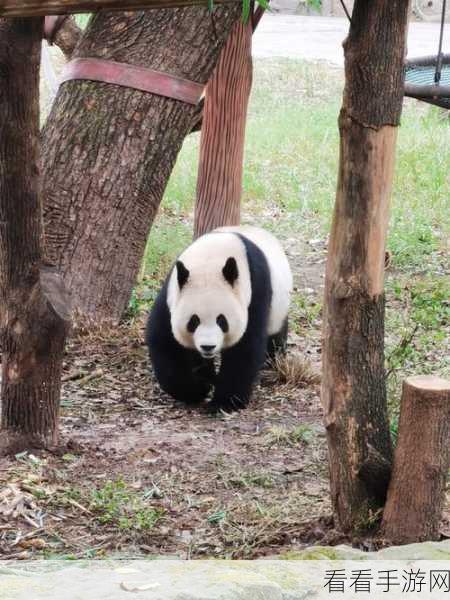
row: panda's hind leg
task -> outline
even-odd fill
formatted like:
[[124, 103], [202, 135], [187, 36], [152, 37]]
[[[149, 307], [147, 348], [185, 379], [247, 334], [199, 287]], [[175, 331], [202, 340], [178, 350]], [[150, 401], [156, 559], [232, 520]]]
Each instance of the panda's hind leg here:
[[278, 353], [282, 355], [286, 354], [287, 348], [288, 326], [288, 320], [287, 316], [283, 323], [282, 327], [279, 332], [273, 335], [269, 336], [267, 345], [266, 358], [266, 365], [270, 366]]

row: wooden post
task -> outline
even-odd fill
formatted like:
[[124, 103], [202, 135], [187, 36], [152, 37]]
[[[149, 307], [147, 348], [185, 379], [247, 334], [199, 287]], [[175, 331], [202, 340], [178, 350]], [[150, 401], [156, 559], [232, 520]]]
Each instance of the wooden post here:
[[220, 56], [218, 64], [206, 88], [200, 146], [200, 154], [197, 187], [197, 198], [195, 211], [194, 236], [196, 237], [219, 226], [239, 224], [246, 119], [248, 102], [252, 81], [252, 67], [251, 48], [252, 26], [250, 18], [246, 24], [239, 21], [234, 27]]
[[1, 425], [3, 429], [2, 444], [16, 442], [15, 448], [56, 443], [57, 435], [62, 357], [69, 319], [63, 283], [52, 269], [43, 265], [43, 238], [41, 205], [38, 194], [39, 184], [38, 156], [39, 142], [39, 69], [42, 32], [42, 18], [0, 20], [0, 285], [2, 348], [2, 396]]
[[382, 524], [382, 535], [389, 543], [404, 544], [429, 540], [439, 540], [440, 536], [439, 529], [450, 462], [450, 381], [431, 376], [408, 377], [404, 382], [401, 405], [398, 442], [395, 454], [394, 468]]
[[387, 413], [384, 362], [384, 269], [385, 243], [394, 165], [397, 126], [400, 118], [403, 96], [403, 66], [407, 28], [408, 0], [356, 0], [349, 35], [344, 44], [346, 83], [339, 123], [341, 140], [339, 173], [333, 222], [329, 242], [325, 286], [324, 313], [322, 398], [330, 458], [331, 493], [336, 522], [344, 531], [355, 532], [365, 528], [376, 509], [385, 503], [392, 453]]

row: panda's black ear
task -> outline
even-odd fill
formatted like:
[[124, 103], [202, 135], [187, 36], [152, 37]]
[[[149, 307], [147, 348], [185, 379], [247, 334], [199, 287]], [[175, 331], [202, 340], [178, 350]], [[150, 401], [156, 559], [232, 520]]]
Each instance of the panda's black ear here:
[[180, 290], [181, 290], [187, 281], [189, 276], [189, 271], [184, 265], [181, 261], [177, 261], [176, 264], [177, 274], [177, 278]]
[[227, 282], [232, 286], [238, 277], [238, 269], [237, 264], [235, 258], [231, 257], [227, 259], [227, 260], [225, 265], [222, 270], [224, 276]]

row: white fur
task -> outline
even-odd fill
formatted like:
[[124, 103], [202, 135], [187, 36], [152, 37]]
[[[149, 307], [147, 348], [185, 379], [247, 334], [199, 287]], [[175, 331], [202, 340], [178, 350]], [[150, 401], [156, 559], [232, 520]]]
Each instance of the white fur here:
[[[200, 346], [205, 345], [214, 346], [213, 355], [236, 344], [245, 332], [248, 319], [248, 309], [251, 299], [251, 281], [245, 246], [240, 238], [235, 234], [240, 233], [257, 245], [265, 255], [269, 266], [273, 292], [268, 328], [268, 334], [272, 335], [279, 332], [288, 313], [290, 292], [292, 288], [292, 277], [288, 262], [281, 245], [270, 233], [255, 227], [230, 227], [217, 229], [201, 237], [188, 247], [179, 257], [189, 272], [189, 278], [180, 292], [175, 268], [172, 273], [168, 286], [167, 301], [171, 316], [172, 330], [177, 341], [185, 347], [195, 348], [206, 357]], [[233, 257], [237, 263], [239, 275], [236, 285], [232, 287], [224, 278], [222, 270], [229, 257]], [[187, 324], [192, 314], [197, 314], [200, 319], [200, 323], [193, 335], [187, 331]], [[223, 314], [228, 321], [229, 329], [227, 333], [223, 333], [216, 321], [219, 314]]]
[[239, 233], [246, 237], [256, 245], [262, 251], [265, 256], [269, 266], [271, 280], [273, 293], [268, 328], [268, 334], [273, 335], [279, 332], [288, 313], [290, 302], [290, 297], [293, 286], [293, 279], [291, 270], [285, 253], [279, 241], [269, 232], [260, 228], [249, 226], [239, 226], [235, 227], [227, 227], [216, 229], [216, 231], [223, 231]]

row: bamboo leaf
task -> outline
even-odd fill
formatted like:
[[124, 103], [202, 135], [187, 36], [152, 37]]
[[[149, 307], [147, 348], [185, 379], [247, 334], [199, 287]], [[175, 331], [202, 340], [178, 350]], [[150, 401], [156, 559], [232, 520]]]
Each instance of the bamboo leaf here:
[[251, 0], [242, 0], [243, 2], [242, 15], [242, 19], [243, 23], [247, 23], [250, 13]]

